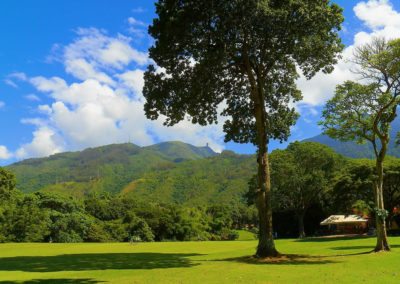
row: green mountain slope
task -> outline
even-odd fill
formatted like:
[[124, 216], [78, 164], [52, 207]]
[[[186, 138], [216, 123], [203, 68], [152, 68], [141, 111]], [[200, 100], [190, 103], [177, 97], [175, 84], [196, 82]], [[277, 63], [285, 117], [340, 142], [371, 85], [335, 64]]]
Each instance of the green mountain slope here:
[[186, 160], [193, 160], [206, 157], [215, 156], [216, 154], [212, 149], [207, 146], [203, 147], [198, 147], [185, 143], [178, 141], [171, 142], [165, 142], [142, 148], [158, 153], [168, 159], [172, 159], [175, 162], [180, 162]]
[[225, 151], [217, 156], [199, 160], [188, 161], [177, 165], [170, 169], [162, 171], [145, 173], [141, 178], [133, 181], [121, 192], [124, 194], [131, 195], [141, 200], [154, 201], [164, 203], [177, 203], [192, 206], [216, 204], [227, 203], [238, 204], [243, 197], [248, 188], [248, 182], [253, 174], [256, 172], [256, 165], [254, 156], [248, 155], [239, 155], [229, 151]]
[[[373, 149], [369, 142], [361, 145], [354, 142], [342, 142], [331, 138], [322, 134], [317, 136], [304, 140], [305, 141], [317, 142], [328, 146], [335, 150], [338, 153], [348, 157], [355, 158], [375, 158], [374, 154]], [[398, 132], [400, 132], [400, 118], [398, 118], [393, 121], [391, 130], [390, 135], [391, 139], [389, 145], [388, 155], [400, 158], [400, 146], [396, 145], [396, 137]]]
[[94, 191], [105, 191], [113, 193], [117, 193], [133, 180], [140, 178], [144, 173], [161, 171], [172, 167], [182, 161], [199, 159], [217, 155], [208, 147], [198, 147], [179, 142], [167, 142], [149, 147], [142, 147], [132, 144], [117, 144], [87, 149], [80, 152], [70, 152], [53, 155], [46, 158], [30, 159], [10, 165], [8, 168], [16, 174], [18, 182], [18, 188], [25, 192], [31, 192], [39, 190], [72, 191], [79, 195]]

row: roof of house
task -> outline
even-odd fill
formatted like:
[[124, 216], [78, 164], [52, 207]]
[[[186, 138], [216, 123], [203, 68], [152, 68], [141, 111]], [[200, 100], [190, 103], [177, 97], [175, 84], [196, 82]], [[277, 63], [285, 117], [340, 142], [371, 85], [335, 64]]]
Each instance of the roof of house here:
[[368, 222], [368, 220], [364, 218], [357, 215], [332, 215], [320, 223], [320, 225], [342, 224], [345, 223], [359, 223]]

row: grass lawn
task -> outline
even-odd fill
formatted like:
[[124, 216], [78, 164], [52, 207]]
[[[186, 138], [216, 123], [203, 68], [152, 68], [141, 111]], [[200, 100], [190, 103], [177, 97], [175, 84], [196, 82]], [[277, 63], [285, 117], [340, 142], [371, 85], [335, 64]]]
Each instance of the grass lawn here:
[[81, 244], [36, 244], [31, 243], [21, 244], [0, 244], [0, 283], [81, 283], [200, 283], [400, 283], [400, 237], [389, 238], [393, 249], [392, 253], [380, 253], [362, 254], [374, 248], [375, 238], [334, 239], [278, 240], [277, 245], [279, 251], [290, 255], [277, 261], [256, 262], [248, 256], [255, 252], [256, 240], [223, 242], [177, 242], [130, 244], [121, 243]]

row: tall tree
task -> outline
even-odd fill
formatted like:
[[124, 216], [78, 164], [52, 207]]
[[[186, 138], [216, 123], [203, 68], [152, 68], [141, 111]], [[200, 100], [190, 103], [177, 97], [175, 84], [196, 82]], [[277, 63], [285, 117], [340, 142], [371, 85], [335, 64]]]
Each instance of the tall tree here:
[[277, 150], [271, 153], [271, 160], [272, 168], [271, 173], [273, 196], [279, 210], [289, 210], [294, 212], [298, 221], [299, 238], [305, 237], [304, 220], [305, 214], [311, 205], [321, 202], [324, 196], [329, 189], [329, 184], [338, 166], [344, 164], [344, 160], [329, 147], [318, 143], [310, 142], [301, 143], [297, 142], [290, 144], [286, 150]]
[[381, 251], [390, 250], [387, 238], [385, 220], [388, 214], [384, 207], [383, 192], [383, 163], [386, 155], [390, 137], [390, 125], [397, 115], [397, 108], [400, 102], [400, 39], [388, 41], [382, 38], [374, 38], [372, 42], [356, 49], [353, 61], [359, 67], [354, 71], [362, 78], [362, 83], [349, 81], [337, 86], [335, 96], [326, 104], [323, 114], [325, 120], [321, 123], [329, 136], [345, 141], [355, 140], [360, 143], [367, 141], [372, 143], [376, 159], [376, 178], [374, 184], [375, 212], [376, 218], [377, 240], [375, 251]]
[[228, 117], [224, 124], [225, 140], [241, 143], [252, 143], [257, 146], [258, 180], [257, 206], [259, 213], [259, 242], [256, 255], [261, 257], [278, 255], [272, 235], [272, 220], [270, 174], [268, 158], [268, 144], [271, 139], [286, 140], [290, 133], [290, 127], [296, 122], [297, 114], [291, 103], [301, 100], [301, 94], [294, 83], [299, 76], [297, 70], [301, 70], [305, 77], [310, 78], [318, 71], [331, 72], [342, 46], [337, 33], [343, 20], [341, 8], [327, 0], [230, 0], [210, 1], [188, 0], [159, 0], [156, 4], [157, 17], [149, 28], [149, 32], [155, 39], [154, 45], [149, 49], [150, 56], [158, 66], [150, 65], [145, 75], [145, 85], [143, 91], [146, 100], [145, 111], [148, 118], [157, 119], [161, 115], [166, 116], [165, 125], [171, 126], [185, 119], [201, 125], [217, 123], [220, 105], [225, 109], [219, 114]]

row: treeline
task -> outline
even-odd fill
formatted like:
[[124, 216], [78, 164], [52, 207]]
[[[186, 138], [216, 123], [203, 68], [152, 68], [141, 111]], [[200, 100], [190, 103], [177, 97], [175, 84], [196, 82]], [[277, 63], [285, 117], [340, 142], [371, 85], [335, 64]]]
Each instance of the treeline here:
[[[236, 229], [248, 229], [256, 232], [258, 224], [257, 212], [254, 206], [254, 194], [258, 187], [254, 178], [248, 178], [248, 186], [238, 183], [236, 189], [228, 190], [223, 187], [219, 188], [220, 194], [207, 206], [203, 199], [194, 198], [200, 194], [192, 194], [191, 202], [181, 203], [165, 198], [166, 202], [161, 202], [161, 198], [152, 200], [145, 195], [141, 196], [128, 194], [91, 193], [81, 198], [69, 196], [65, 194], [42, 191], [25, 194], [16, 189], [15, 177], [9, 170], [0, 169], [0, 242], [97, 242], [148, 241], [231, 240], [238, 237]], [[278, 237], [301, 237], [320, 234], [320, 221], [332, 214], [352, 214], [367, 215], [373, 218], [375, 213], [373, 202], [374, 161], [366, 159], [348, 159], [337, 154], [327, 146], [314, 142], [300, 143], [296, 142], [289, 145], [287, 149], [274, 151], [270, 156], [274, 215], [274, 230]], [[388, 227], [393, 229], [392, 224], [400, 223], [400, 159], [389, 157], [385, 163], [384, 174], [384, 198], [388, 214], [387, 221]], [[207, 189], [208, 183], [200, 182], [197, 176], [204, 171], [203, 167], [189, 167], [192, 163], [187, 163], [187, 172], [193, 171], [191, 175], [177, 171], [168, 175], [169, 171], [163, 173], [163, 179], [154, 178], [153, 189], [147, 189], [148, 193], [155, 197], [165, 197], [158, 188], [169, 189], [161, 186], [159, 181], [169, 179], [170, 184], [176, 186], [180, 184], [171, 181], [187, 179], [186, 185], [173, 194], [183, 194], [194, 191], [188, 185], [195, 185], [204, 194], [211, 191]], [[223, 163], [210, 164], [213, 160], [200, 160], [194, 164], [204, 163], [218, 174], [217, 168], [225, 166], [227, 177], [248, 173], [240, 170], [243, 164], [237, 163], [239, 169], [235, 170], [234, 163], [224, 156]], [[223, 183], [222, 176], [219, 180], [210, 174], [210, 184]]]
[[[290, 237], [322, 234], [319, 223], [328, 216], [334, 214], [356, 214], [362, 216], [368, 216], [374, 221], [376, 210], [373, 199], [373, 186], [376, 179], [375, 172], [375, 161], [367, 159], [352, 159], [346, 158], [334, 152], [330, 147], [314, 142], [296, 143], [291, 143], [285, 150], [274, 150], [270, 156], [271, 167], [272, 201], [274, 212], [274, 230], [281, 236]], [[391, 233], [400, 233], [397, 228], [400, 224], [400, 158], [387, 157], [384, 167], [384, 202], [387, 213], [386, 223]], [[248, 204], [253, 204], [255, 192], [258, 187], [254, 176], [249, 183], [249, 191], [246, 195]]]
[[215, 205], [207, 207], [185, 207], [177, 205], [141, 202], [128, 197], [106, 194], [93, 194], [83, 199], [79, 199], [46, 192], [38, 192], [30, 194], [24, 194], [15, 189], [15, 177], [9, 172], [1, 168], [0, 175], [0, 242], [92, 242], [165, 241], [214, 240], [232, 240], [237, 238], [238, 234], [234, 229], [256, 222], [256, 213], [253, 207], [242, 206], [236, 207], [220, 205]]

